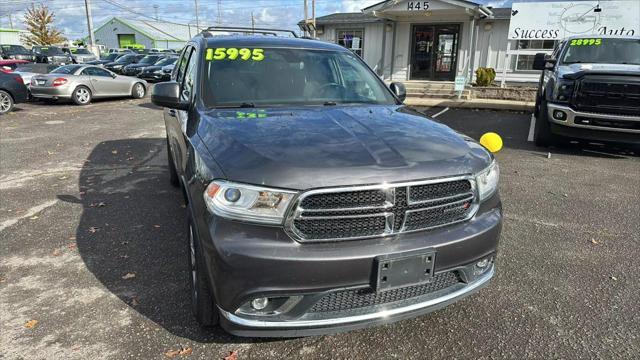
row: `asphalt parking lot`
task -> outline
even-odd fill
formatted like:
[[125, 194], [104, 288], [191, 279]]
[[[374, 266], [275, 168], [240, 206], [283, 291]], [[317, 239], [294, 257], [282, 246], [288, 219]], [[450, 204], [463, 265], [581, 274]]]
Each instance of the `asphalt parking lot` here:
[[[160, 110], [149, 104], [149, 99], [102, 101], [83, 107], [60, 104], [21, 104], [15, 112], [0, 118], [0, 359], [93, 359], [222, 358], [236, 350], [239, 359], [320, 359], [503, 358], [512, 359], [571, 358], [640, 359], [640, 280], [636, 274], [640, 266], [640, 161], [638, 149], [579, 144], [560, 149], [539, 149], [527, 141], [531, 114], [493, 111], [449, 110], [436, 119], [477, 139], [483, 132], [494, 131], [504, 136], [505, 148], [497, 155], [501, 168], [501, 190], [505, 219], [494, 281], [482, 291], [435, 313], [394, 324], [336, 335], [289, 339], [252, 339], [231, 337], [220, 330], [202, 330], [190, 315], [185, 214], [180, 192], [169, 185], [163, 123]], [[420, 109], [430, 115], [442, 109]]]

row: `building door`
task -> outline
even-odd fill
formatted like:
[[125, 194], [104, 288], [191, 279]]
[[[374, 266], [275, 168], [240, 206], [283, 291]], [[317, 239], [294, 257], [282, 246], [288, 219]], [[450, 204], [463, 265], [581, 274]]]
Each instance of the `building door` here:
[[458, 48], [459, 30], [459, 25], [415, 25], [413, 29], [410, 80], [428, 80], [451, 81], [455, 80]]
[[135, 34], [118, 34], [118, 40], [119, 46], [120, 48], [124, 48], [127, 46], [134, 45], [136, 42], [135, 38]]

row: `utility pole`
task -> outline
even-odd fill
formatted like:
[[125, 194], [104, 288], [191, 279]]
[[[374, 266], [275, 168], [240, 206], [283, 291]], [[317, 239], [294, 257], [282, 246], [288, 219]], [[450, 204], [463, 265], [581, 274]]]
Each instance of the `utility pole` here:
[[91, 52], [96, 53], [95, 48], [95, 41], [93, 29], [93, 25], [91, 11], [91, 0], [85, 0], [85, 6], [89, 36], [89, 48]]
[[156, 4], [154, 4], [153, 7], [155, 11], [155, 19], [157, 22], [159, 18], [158, 15], [158, 9], [160, 7]]
[[304, 32], [304, 36], [307, 36], [307, 29], [308, 13], [308, 4], [307, 0], [304, 0], [304, 21], [305, 27]]
[[316, 1], [314, 0], [312, 0], [312, 20], [313, 28], [312, 37], [315, 38], [316, 38], [316, 24], [315, 9], [315, 5]]
[[196, 28], [197, 32], [200, 32], [199, 25], [198, 5], [198, 0], [195, 0], [195, 10], [196, 24]]
[[217, 0], [217, 26], [221, 26], [221, 0]]
[[255, 22], [254, 13], [252, 10], [251, 15], [252, 30], [252, 34], [256, 33], [255, 32]]
[[15, 29], [13, 27], [12, 15], [10, 12], [8, 15], [10, 26], [11, 29]]

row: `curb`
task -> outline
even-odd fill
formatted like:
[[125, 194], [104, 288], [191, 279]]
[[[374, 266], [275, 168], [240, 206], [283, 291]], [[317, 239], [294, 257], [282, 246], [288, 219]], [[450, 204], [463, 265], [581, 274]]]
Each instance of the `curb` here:
[[452, 99], [425, 99], [409, 97], [405, 99], [404, 103], [409, 106], [445, 107], [454, 108], [488, 109], [495, 110], [526, 111], [534, 111], [535, 102], [527, 102], [507, 100], [481, 99], [464, 100]]

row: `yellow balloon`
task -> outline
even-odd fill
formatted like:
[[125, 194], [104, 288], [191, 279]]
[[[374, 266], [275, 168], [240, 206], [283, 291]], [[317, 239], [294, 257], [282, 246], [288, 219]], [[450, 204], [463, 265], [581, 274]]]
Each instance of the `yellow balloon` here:
[[501, 150], [503, 146], [503, 141], [501, 137], [497, 134], [493, 132], [489, 132], [482, 135], [480, 139], [480, 144], [482, 145], [491, 152], [495, 153]]

